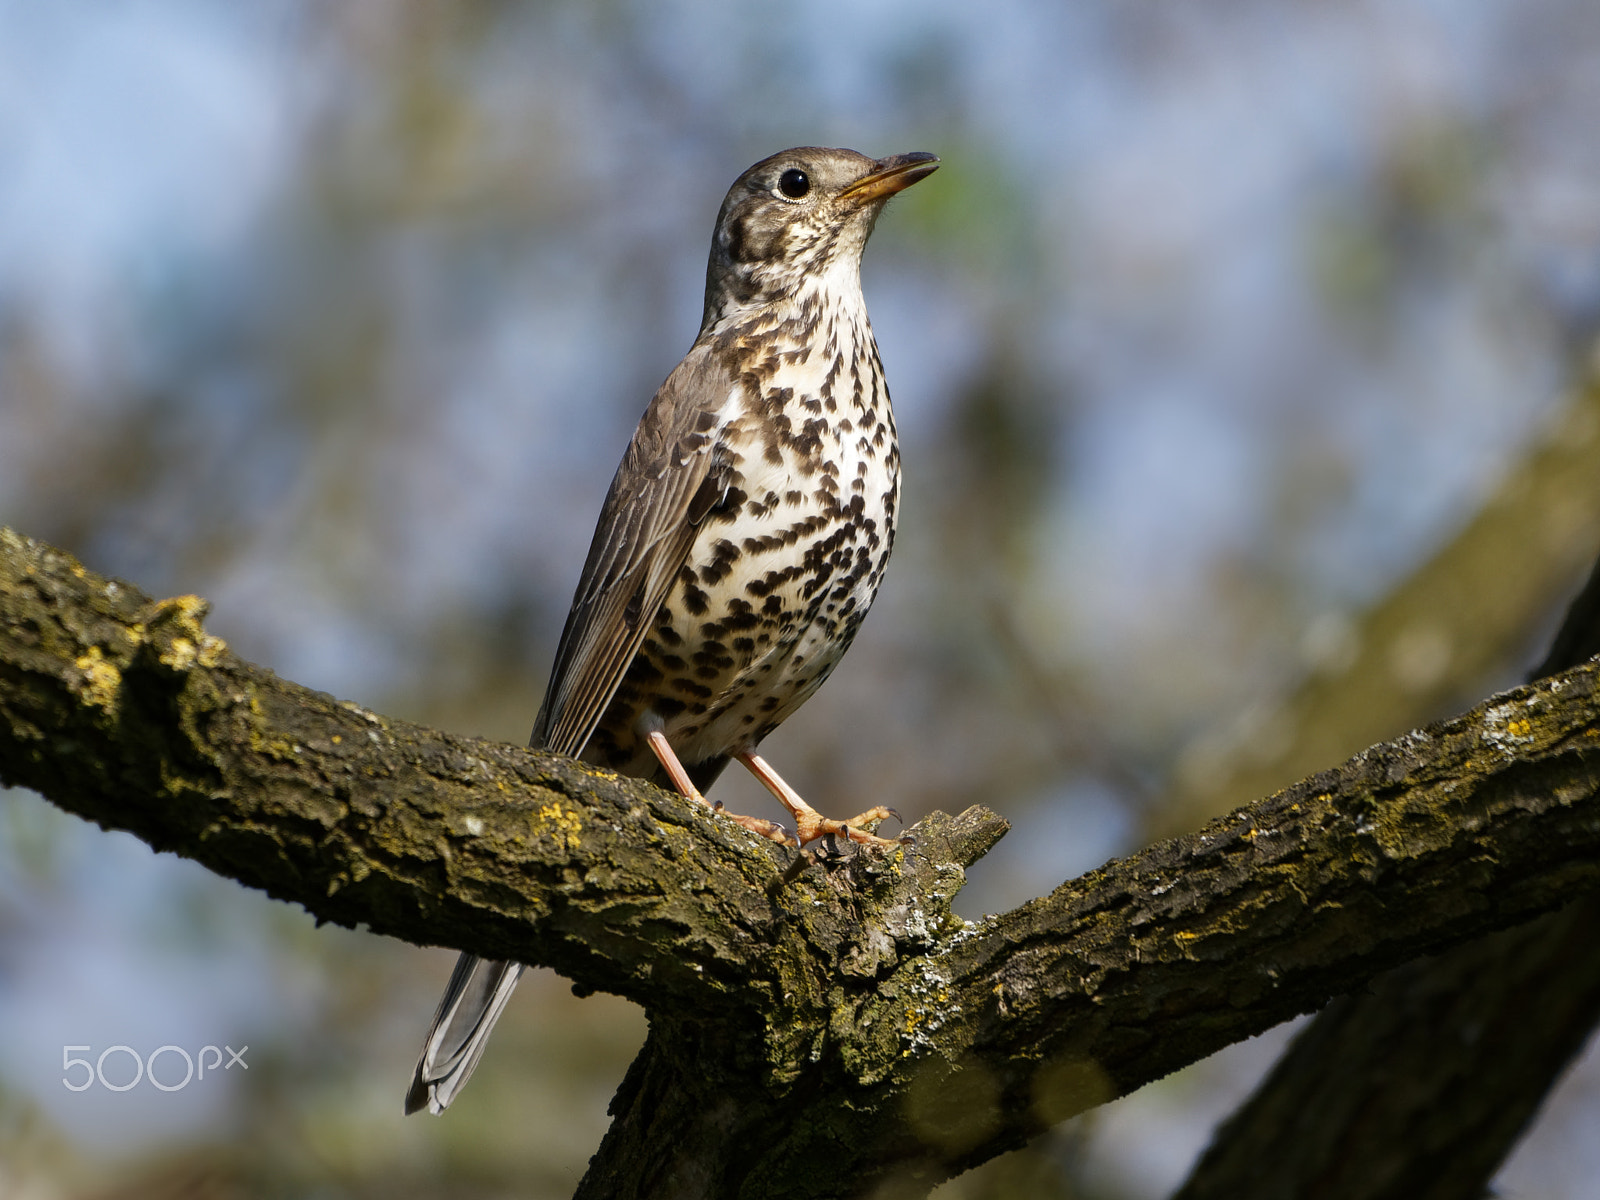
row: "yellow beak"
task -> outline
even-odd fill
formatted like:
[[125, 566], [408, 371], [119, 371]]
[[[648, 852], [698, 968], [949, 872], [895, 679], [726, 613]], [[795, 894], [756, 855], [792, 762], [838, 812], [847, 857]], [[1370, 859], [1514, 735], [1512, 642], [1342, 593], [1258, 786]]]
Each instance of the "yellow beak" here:
[[850, 185], [840, 194], [840, 198], [862, 205], [884, 200], [933, 173], [941, 162], [935, 155], [925, 152], [912, 152], [876, 160], [874, 169]]

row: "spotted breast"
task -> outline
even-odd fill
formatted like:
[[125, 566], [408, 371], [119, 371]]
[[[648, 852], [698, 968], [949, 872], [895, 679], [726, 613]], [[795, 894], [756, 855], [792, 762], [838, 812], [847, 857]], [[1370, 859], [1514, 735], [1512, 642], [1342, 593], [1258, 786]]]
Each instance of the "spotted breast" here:
[[900, 472], [894, 421], [880, 360], [858, 285], [798, 298], [793, 314], [764, 310], [752, 319], [725, 321], [706, 340], [708, 357], [723, 368], [725, 396], [709, 434], [714, 501], [701, 518], [686, 556], [582, 757], [622, 773], [668, 780], [643, 736], [647, 729], [660, 728], [698, 788], [707, 789], [738, 748], [753, 748], [816, 691], [845, 653], [880, 586], [894, 539]]

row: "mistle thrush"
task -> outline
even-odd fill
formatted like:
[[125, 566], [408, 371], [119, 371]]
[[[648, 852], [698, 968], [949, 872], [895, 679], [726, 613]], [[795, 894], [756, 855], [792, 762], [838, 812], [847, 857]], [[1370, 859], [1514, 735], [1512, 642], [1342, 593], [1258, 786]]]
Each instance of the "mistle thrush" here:
[[[899, 458], [889, 394], [859, 284], [860, 256], [888, 198], [936, 170], [937, 157], [917, 152], [875, 160], [850, 150], [807, 147], [784, 151], [752, 166], [731, 187], [719, 212], [710, 256], [702, 325], [692, 348], [650, 401], [612, 482], [561, 638], [531, 744], [701, 796], [732, 758], [747, 766], [793, 815], [800, 845], [828, 833], [870, 844], [890, 844], [861, 829], [891, 814], [881, 806], [844, 822], [821, 818], [756, 753], [761, 741], [814, 693], [846, 652], [880, 585], [893, 542], [899, 489]], [[467, 1079], [524, 966], [463, 955], [456, 966], [416, 1069], [405, 1109], [443, 1111]], [[729, 816], [766, 838], [790, 840], [774, 822]]]

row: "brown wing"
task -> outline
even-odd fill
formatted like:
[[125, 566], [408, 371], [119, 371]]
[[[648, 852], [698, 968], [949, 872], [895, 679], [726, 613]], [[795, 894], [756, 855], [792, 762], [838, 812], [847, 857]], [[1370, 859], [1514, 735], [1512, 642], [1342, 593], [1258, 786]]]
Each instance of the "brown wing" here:
[[570, 755], [580, 754], [621, 681], [672, 582], [683, 565], [697, 527], [727, 486], [717, 456], [714, 436], [719, 414], [737, 383], [704, 349], [696, 346], [665, 381], [644, 414], [608, 492], [558, 648], [545, 698], [535, 723], [530, 744]]

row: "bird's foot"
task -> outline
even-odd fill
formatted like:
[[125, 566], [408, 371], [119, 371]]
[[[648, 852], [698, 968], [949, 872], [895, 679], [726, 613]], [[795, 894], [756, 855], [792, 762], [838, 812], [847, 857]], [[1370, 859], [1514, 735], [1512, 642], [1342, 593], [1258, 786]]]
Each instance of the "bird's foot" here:
[[738, 754], [738, 758], [787, 808], [796, 821], [796, 837], [791, 837], [784, 825], [760, 818], [727, 812], [719, 801], [712, 805], [694, 784], [663, 733], [658, 730], [647, 734], [647, 742], [680, 793], [703, 804], [759, 836], [781, 844], [803, 847], [821, 837], [829, 837], [831, 843], [841, 838], [866, 846], [895, 847], [912, 844], [915, 839], [908, 834], [896, 839], [879, 838], [874, 831], [882, 821], [890, 817], [901, 821], [899, 812], [887, 806], [876, 806], [855, 817], [841, 821], [825, 818], [807, 803], [759, 756], [750, 752]]
[[875, 831], [882, 821], [891, 817], [900, 820], [899, 813], [885, 806], [876, 806], [857, 816], [844, 820], [835, 820], [824, 817], [800, 800], [802, 807], [793, 811], [799, 843], [803, 846], [820, 837], [844, 838], [860, 844], [891, 847], [906, 844], [914, 839], [907, 837], [888, 839], [877, 836]]
[[761, 837], [778, 843], [792, 846], [797, 844], [782, 824], [757, 817], [728, 812], [720, 801], [711, 804], [713, 811]]
[[841, 821], [823, 817], [802, 798], [757, 754], [746, 752], [738, 755], [739, 759], [789, 811], [795, 820], [797, 844], [803, 847], [818, 838], [830, 835], [868, 846], [895, 847], [911, 844], [915, 839], [909, 836], [892, 839], [879, 838], [874, 831], [881, 821], [890, 817], [900, 820], [898, 812], [886, 806], [876, 806], [855, 817]]

